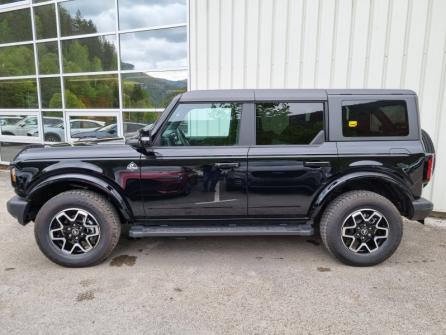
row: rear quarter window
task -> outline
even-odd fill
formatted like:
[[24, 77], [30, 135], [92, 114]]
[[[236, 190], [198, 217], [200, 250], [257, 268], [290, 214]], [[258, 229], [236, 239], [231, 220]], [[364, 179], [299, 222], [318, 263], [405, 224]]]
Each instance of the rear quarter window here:
[[360, 101], [343, 101], [342, 106], [342, 131], [344, 137], [396, 137], [407, 136], [409, 133], [409, 125], [406, 101], [400, 100], [362, 100]]

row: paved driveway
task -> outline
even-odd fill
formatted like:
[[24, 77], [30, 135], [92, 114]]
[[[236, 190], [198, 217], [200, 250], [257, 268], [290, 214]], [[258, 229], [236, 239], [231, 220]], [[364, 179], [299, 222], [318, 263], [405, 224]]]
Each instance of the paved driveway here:
[[152, 238], [133, 241], [123, 238], [111, 258], [99, 266], [83, 269], [65, 269], [50, 262], [39, 251], [34, 241], [33, 224], [21, 227], [6, 213], [5, 202], [12, 194], [6, 173], [0, 171], [0, 334], [39, 333], [45, 334], [78, 333], [238, 334], [364, 333], [380, 334], [387, 333], [446, 333], [446, 222], [430, 220], [426, 225], [406, 221], [403, 242], [394, 256], [382, 265], [369, 268], [355, 268], [342, 265], [327, 254], [318, 239], [287, 237], [262, 237], [190, 238], [184, 239]]

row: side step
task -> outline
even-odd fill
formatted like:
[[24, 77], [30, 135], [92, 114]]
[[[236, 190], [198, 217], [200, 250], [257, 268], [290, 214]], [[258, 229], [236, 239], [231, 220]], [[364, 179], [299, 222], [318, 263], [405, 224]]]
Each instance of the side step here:
[[129, 236], [134, 238], [149, 237], [190, 236], [252, 236], [273, 235], [277, 236], [282, 235], [311, 236], [314, 235], [314, 228], [309, 224], [280, 224], [272, 225], [270, 224], [256, 225], [192, 225], [133, 225], [129, 231]]

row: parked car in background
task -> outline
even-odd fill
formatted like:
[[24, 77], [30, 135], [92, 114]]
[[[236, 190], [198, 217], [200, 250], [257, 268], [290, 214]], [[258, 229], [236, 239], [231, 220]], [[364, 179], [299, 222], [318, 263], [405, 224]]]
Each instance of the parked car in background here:
[[23, 117], [17, 116], [0, 116], [0, 127], [2, 127], [8, 125], [12, 125], [16, 123], [22, 119], [23, 119]]
[[[118, 136], [117, 126], [116, 123], [106, 125], [100, 128], [93, 130], [85, 132], [80, 132], [76, 134], [72, 134], [71, 137], [74, 139], [98, 139], [113, 138]], [[148, 125], [141, 123], [128, 122], [124, 122], [123, 125], [124, 137], [128, 138], [136, 135], [138, 130]]]
[[[70, 130], [72, 135], [84, 132], [92, 131], [104, 126], [105, 122], [101, 121], [86, 119], [76, 119], [70, 121]], [[60, 142], [65, 141], [65, 133], [64, 126], [63, 122], [55, 126], [44, 126], [44, 140], [48, 142]], [[28, 131], [27, 136], [38, 136], [38, 130], [36, 127], [35, 129]]]
[[[38, 120], [36, 116], [26, 116], [19, 121], [14, 124], [10, 125], [1, 126], [1, 135], [18, 136], [28, 136], [28, 132], [35, 130], [38, 134]], [[43, 117], [44, 126], [56, 126], [62, 122], [63, 122], [63, 119], [58, 117]]]

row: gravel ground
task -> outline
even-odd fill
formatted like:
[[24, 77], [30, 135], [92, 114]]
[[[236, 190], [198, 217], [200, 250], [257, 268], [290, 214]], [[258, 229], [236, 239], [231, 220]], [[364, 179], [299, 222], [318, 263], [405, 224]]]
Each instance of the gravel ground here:
[[430, 219], [425, 226], [406, 220], [403, 241], [394, 256], [381, 265], [369, 268], [353, 268], [341, 264], [329, 256], [318, 238], [280, 237], [156, 238], [133, 240], [123, 238], [111, 258], [99, 266], [83, 269], [66, 269], [52, 263], [41, 254], [34, 240], [32, 224], [22, 227], [7, 214], [5, 204], [12, 195], [7, 173], [0, 171], [0, 334], [27, 333], [58, 334], [83, 333], [230, 334], [366, 333], [371, 334], [396, 333], [417, 334], [421, 333], [446, 334], [446, 221]]

